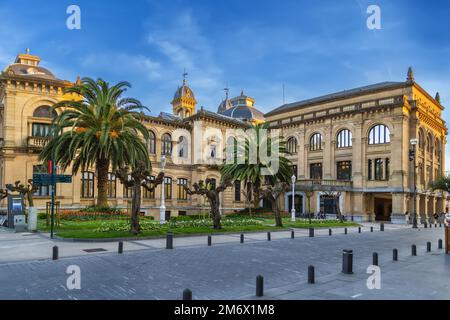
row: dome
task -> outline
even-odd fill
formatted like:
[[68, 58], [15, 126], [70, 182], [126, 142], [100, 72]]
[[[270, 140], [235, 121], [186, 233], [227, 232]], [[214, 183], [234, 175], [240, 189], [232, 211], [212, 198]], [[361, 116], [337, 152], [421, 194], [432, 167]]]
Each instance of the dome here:
[[228, 98], [225, 98], [220, 104], [218, 108], [218, 113], [224, 114], [222, 113], [229, 109], [233, 107], [232, 103], [231, 102]]
[[265, 121], [264, 114], [260, 111], [253, 107], [251, 107], [239, 105], [240, 106], [235, 106], [228, 109], [223, 112], [220, 113], [223, 115], [228, 116], [233, 118], [251, 122], [263, 122]]
[[19, 64], [11, 64], [5, 69], [5, 73], [8, 75], [24, 76], [31, 77], [35, 77], [49, 79], [54, 80], [57, 78], [48, 69], [38, 66], [34, 66]]
[[173, 100], [181, 99], [182, 97], [185, 98], [190, 98], [195, 100], [195, 97], [193, 91], [184, 83], [183, 82], [183, 86], [179, 87], [176, 92]]

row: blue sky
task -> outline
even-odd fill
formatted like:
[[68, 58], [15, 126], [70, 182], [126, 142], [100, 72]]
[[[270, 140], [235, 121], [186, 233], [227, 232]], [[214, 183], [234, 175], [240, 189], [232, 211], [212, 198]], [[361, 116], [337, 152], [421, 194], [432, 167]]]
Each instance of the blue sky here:
[[[185, 0], [158, 1], [138, 0], [129, 1], [43, 0], [1, 0], [0, 5], [0, 66], [5, 66], [13, 61], [16, 54], [28, 47], [43, 59], [42, 64], [50, 69], [60, 78], [73, 80], [78, 76], [101, 77], [111, 82], [127, 80], [134, 86], [128, 94], [139, 99], [156, 115], [161, 111], [171, 112], [170, 101], [177, 87], [181, 84], [183, 69], [188, 69], [188, 81], [200, 105], [215, 111], [224, 96], [223, 88], [228, 84], [232, 95], [237, 95], [242, 90], [254, 97], [259, 108], [266, 112], [283, 103], [282, 87], [284, 83], [286, 103], [333, 92], [383, 81], [405, 81], [407, 68], [411, 65], [415, 71], [416, 81], [432, 94], [439, 90], [443, 105], [449, 104], [450, 68], [450, 19], [450, 3], [446, 1], [366, 1], [362, 0], [318, 1]], [[81, 8], [81, 30], [67, 30], [66, 25], [66, 8], [74, 3]], [[366, 27], [367, 7], [373, 3], [381, 8], [381, 30], [370, 30]], [[447, 147], [447, 168], [450, 168], [450, 151]], [[443, 117], [449, 120], [450, 111], [446, 110]]]

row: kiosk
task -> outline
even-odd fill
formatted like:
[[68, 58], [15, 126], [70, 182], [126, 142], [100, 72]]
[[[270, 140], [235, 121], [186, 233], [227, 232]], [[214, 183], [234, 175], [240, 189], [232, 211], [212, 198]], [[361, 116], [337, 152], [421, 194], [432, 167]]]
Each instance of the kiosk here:
[[15, 228], [16, 232], [22, 232], [26, 230], [25, 211], [24, 200], [23, 195], [8, 195], [8, 213], [7, 224], [8, 228]]

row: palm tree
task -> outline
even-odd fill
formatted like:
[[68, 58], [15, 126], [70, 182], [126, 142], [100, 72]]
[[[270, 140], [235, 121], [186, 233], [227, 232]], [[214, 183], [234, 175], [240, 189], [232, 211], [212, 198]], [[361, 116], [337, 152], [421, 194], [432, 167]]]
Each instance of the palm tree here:
[[450, 192], [450, 176], [441, 176], [434, 181], [429, 184], [431, 189], [434, 190], [432, 191], [438, 190], [446, 192]]
[[135, 111], [145, 109], [138, 100], [131, 98], [122, 98], [122, 94], [132, 86], [127, 82], [120, 82], [112, 86], [102, 79], [94, 80], [90, 78], [83, 78], [79, 83], [65, 90], [66, 93], [73, 94], [81, 99], [68, 100], [59, 102], [53, 106], [56, 110], [62, 109], [53, 122], [50, 135], [53, 139], [46, 145], [40, 155], [40, 160], [52, 160], [65, 171], [72, 164], [72, 173], [76, 174], [80, 169], [83, 171], [95, 166], [97, 172], [97, 187], [98, 193], [97, 206], [107, 207], [107, 180], [110, 167], [113, 172], [120, 167], [129, 165], [134, 166], [138, 160], [148, 161], [148, 151], [145, 143], [141, 138], [148, 139], [148, 131], [136, 115]]
[[[220, 168], [221, 174], [235, 180], [243, 181], [246, 186], [251, 184], [253, 189], [253, 197], [255, 209], [257, 207], [261, 197], [260, 196], [263, 185], [275, 186], [276, 182], [289, 183], [292, 175], [292, 166], [290, 161], [284, 156], [287, 152], [285, 141], [282, 137], [271, 137], [263, 131], [268, 129], [268, 123], [263, 124], [252, 125], [251, 129], [254, 130], [254, 134], [247, 136], [242, 143], [236, 143], [232, 154], [234, 160], [233, 163], [227, 163]], [[259, 152], [259, 150], [267, 145], [267, 155], [274, 155], [278, 156], [278, 167], [267, 166], [261, 158]], [[252, 161], [251, 150], [256, 148], [257, 155], [255, 161]], [[272, 150], [272, 146], [277, 146], [278, 150]], [[242, 157], [244, 161], [235, 161]], [[262, 170], [266, 171], [264, 175]]]

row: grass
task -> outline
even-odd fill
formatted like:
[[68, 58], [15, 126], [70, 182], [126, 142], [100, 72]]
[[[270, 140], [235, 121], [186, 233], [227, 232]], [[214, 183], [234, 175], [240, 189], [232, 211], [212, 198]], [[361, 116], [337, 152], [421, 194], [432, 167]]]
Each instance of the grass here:
[[[251, 218], [261, 221], [263, 224], [231, 226], [224, 227], [219, 230], [215, 230], [209, 227], [185, 227], [171, 228], [166, 225], [157, 230], [142, 231], [137, 237], [141, 238], [159, 237], [163, 236], [168, 232], [172, 232], [176, 235], [215, 234], [214, 233], [268, 231], [279, 231], [286, 230], [290, 228], [321, 228], [358, 226], [358, 224], [351, 222], [344, 222], [325, 220], [313, 220], [311, 225], [307, 219], [299, 219], [295, 222], [291, 222], [289, 218], [283, 218], [283, 227], [275, 227], [275, 222], [273, 218], [265, 217], [253, 217]], [[123, 238], [136, 237], [128, 231], [113, 231], [97, 232], [94, 230], [100, 227], [102, 220], [84, 221], [72, 221], [62, 220], [59, 227], [54, 226], [56, 235], [63, 238], [92, 239]], [[45, 220], [38, 220], [38, 230], [42, 232], [50, 232], [50, 227], [46, 225]], [[123, 222], [123, 220], [110, 220], [107, 222]], [[143, 217], [141, 221], [151, 221]], [[232, 219], [239, 219], [242, 217], [229, 217]]]

